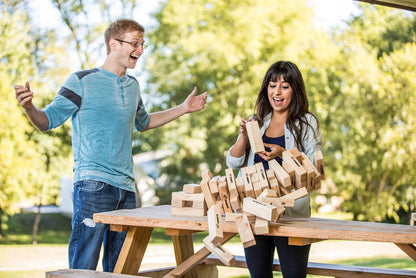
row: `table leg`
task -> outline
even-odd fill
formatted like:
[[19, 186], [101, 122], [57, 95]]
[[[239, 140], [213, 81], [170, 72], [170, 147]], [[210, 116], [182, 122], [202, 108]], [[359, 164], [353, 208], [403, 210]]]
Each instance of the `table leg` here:
[[416, 261], [416, 246], [412, 244], [403, 244], [395, 243], [397, 246], [411, 258], [415, 261]]
[[149, 227], [130, 227], [128, 231], [121, 251], [114, 270], [114, 273], [118, 273], [127, 274], [137, 275], [139, 269], [146, 249], [152, 233], [153, 228]]

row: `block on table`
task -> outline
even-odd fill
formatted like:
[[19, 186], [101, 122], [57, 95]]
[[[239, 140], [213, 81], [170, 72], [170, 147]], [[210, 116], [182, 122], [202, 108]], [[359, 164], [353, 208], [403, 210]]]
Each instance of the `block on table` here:
[[183, 187], [183, 192], [191, 194], [202, 193], [202, 190], [200, 185], [198, 184], [184, 184]]
[[257, 200], [250, 197], [246, 197], [243, 202], [243, 211], [247, 213], [253, 214], [269, 221], [275, 221], [277, 218], [277, 210], [274, 206]]
[[261, 218], [256, 218], [255, 223], [254, 229], [256, 234], [265, 234], [269, 233], [269, 221], [266, 220]]

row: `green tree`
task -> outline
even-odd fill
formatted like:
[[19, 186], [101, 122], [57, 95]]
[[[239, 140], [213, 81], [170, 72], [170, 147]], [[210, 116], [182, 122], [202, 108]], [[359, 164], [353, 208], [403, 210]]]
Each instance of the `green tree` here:
[[314, 59], [311, 53], [329, 41], [314, 29], [312, 22], [312, 10], [306, 5], [306, 1], [257, 1], [253, 0], [239, 1], [194, 1], [172, 0], [163, 4], [159, 13], [154, 15], [158, 25], [148, 33], [153, 49], [145, 65], [151, 75], [145, 88], [147, 104], [152, 106], [152, 110], [159, 110], [181, 103], [196, 84], [201, 92], [207, 90], [209, 94], [209, 102], [205, 110], [191, 116], [182, 118], [162, 128], [138, 135], [136, 139], [141, 143], [142, 149], [171, 149], [176, 152], [163, 170], [168, 176], [166, 184], [174, 187], [190, 181], [199, 182], [201, 169], [209, 168], [214, 175], [223, 174], [225, 167], [225, 153], [234, 142], [238, 133], [238, 123], [242, 116], [246, 117], [252, 114], [258, 90], [265, 71], [274, 62], [280, 59], [293, 60], [304, 70], [306, 75], [313, 74], [306, 62]]
[[25, 14], [15, 13], [11, 14], [10, 10], [14, 8], [14, 3], [7, 4], [0, 4], [0, 37], [3, 42], [0, 48], [0, 98], [2, 102], [2, 109], [0, 109], [0, 221], [0, 235], [2, 235], [1, 224], [1, 220], [5, 214], [16, 212], [18, 208], [16, 205], [24, 195], [24, 186], [28, 181], [26, 175], [31, 166], [31, 160], [34, 155], [34, 144], [27, 142], [27, 132], [30, 131], [30, 127], [21, 110], [17, 104], [12, 88], [15, 83], [19, 78], [22, 71], [31, 72], [30, 66], [32, 62], [29, 50], [32, 44], [29, 37], [25, 36], [29, 28], [28, 24], [22, 24], [21, 20], [25, 18]]
[[330, 84], [331, 90], [340, 95], [328, 99], [325, 110], [329, 111], [326, 117], [322, 117], [326, 123], [329, 151], [334, 180], [345, 199], [343, 206], [345, 210], [353, 213], [355, 219], [375, 221], [391, 218], [398, 222], [400, 221], [399, 209], [403, 209], [407, 212], [415, 208], [416, 198], [414, 182], [416, 159], [410, 154], [414, 153], [415, 125], [415, 114], [410, 111], [415, 103], [415, 85], [416, 75], [414, 30], [408, 33], [402, 33], [409, 26], [415, 26], [415, 17], [386, 8], [362, 5], [364, 11], [363, 15], [353, 20], [346, 32], [335, 39], [342, 47], [341, 57], [343, 61], [331, 71], [338, 77]]

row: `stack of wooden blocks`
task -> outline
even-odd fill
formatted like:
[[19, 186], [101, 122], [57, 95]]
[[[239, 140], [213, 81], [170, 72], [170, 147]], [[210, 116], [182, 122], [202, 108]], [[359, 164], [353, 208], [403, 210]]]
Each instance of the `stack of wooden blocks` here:
[[[213, 176], [209, 170], [203, 171], [201, 184], [186, 184], [181, 192], [172, 192], [172, 214], [192, 216], [208, 216], [209, 235], [203, 240], [206, 248], [214, 254], [226, 265], [232, 265], [235, 257], [219, 244], [223, 236], [222, 225], [222, 215], [225, 214], [225, 221], [235, 222], [238, 227], [240, 238], [245, 248], [256, 244], [250, 222], [254, 224], [255, 234], [267, 234], [269, 230], [269, 223], [278, 221], [283, 214], [286, 207], [294, 207], [296, 200], [306, 196], [309, 192], [320, 189], [321, 181], [324, 177], [323, 157], [321, 151], [314, 152], [316, 168], [305, 154], [295, 148], [282, 153], [282, 166], [275, 160], [268, 161], [269, 169], [265, 171], [262, 162], [240, 169], [242, 176], [236, 178], [233, 170], [229, 168], [225, 170], [225, 176]], [[247, 129], [252, 151], [256, 153], [264, 150], [257, 122], [247, 122]]]

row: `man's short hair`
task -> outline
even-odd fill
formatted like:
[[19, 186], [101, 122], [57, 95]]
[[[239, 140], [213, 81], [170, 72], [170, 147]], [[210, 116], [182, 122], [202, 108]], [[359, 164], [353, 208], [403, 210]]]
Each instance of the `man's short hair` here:
[[124, 34], [128, 32], [138, 31], [142, 33], [146, 32], [145, 31], [144, 27], [140, 24], [133, 20], [127, 19], [119, 19], [108, 26], [104, 34], [105, 38], [106, 47], [107, 51], [107, 56], [110, 52], [110, 49], [109, 42], [111, 38], [117, 38], [122, 39], [124, 38]]

